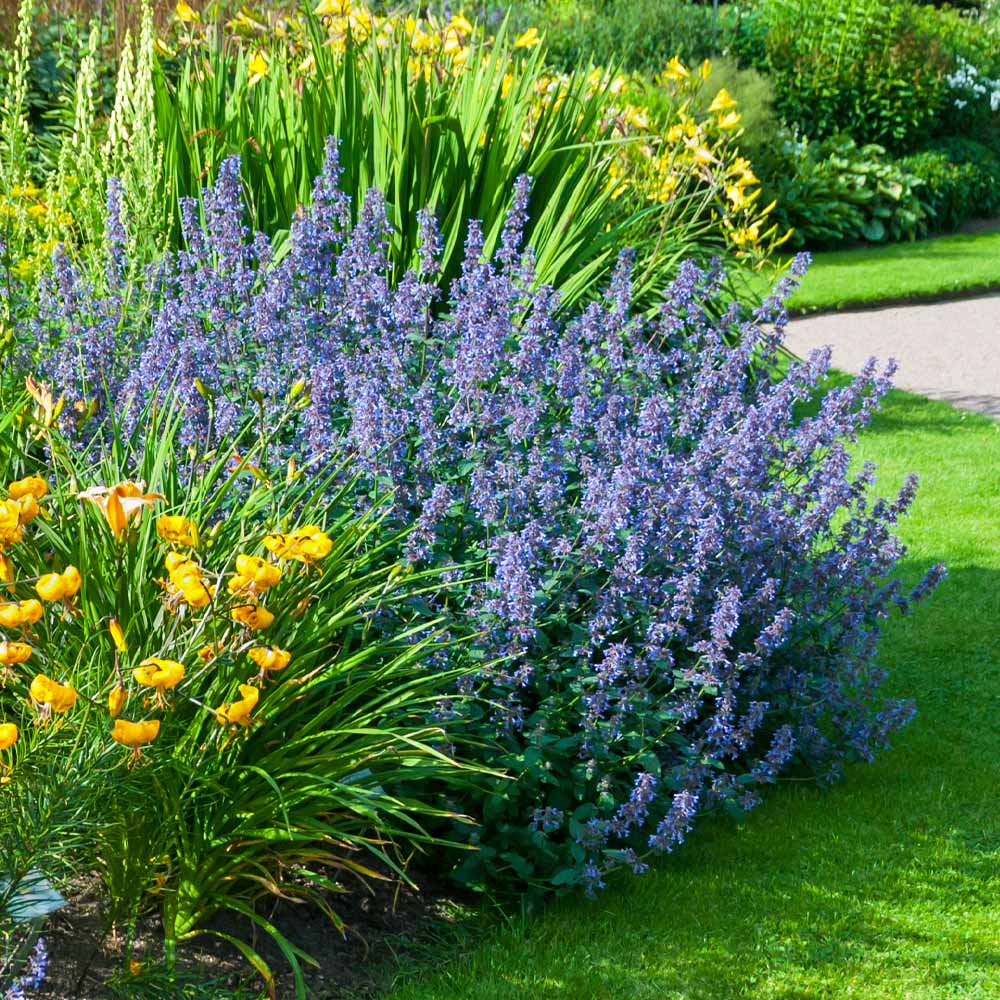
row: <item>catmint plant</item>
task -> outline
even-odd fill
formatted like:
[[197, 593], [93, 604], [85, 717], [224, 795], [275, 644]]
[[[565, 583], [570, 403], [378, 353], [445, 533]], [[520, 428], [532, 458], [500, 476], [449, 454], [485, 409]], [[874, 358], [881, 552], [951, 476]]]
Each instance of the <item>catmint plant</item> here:
[[23, 1000], [33, 992], [38, 990], [45, 979], [48, 965], [48, 953], [44, 938], [39, 937], [29, 958], [26, 970], [9, 987], [3, 995], [3, 1000]]
[[285, 458], [303, 465], [344, 463], [374, 497], [391, 494], [392, 517], [412, 530], [403, 555], [414, 562], [476, 567], [438, 606], [485, 664], [469, 684], [478, 700], [443, 698], [437, 716], [461, 722], [488, 763], [515, 776], [469, 791], [482, 822], [458, 873], [471, 884], [493, 879], [597, 890], [616, 866], [643, 872], [651, 855], [675, 850], [704, 811], [755, 807], [764, 788], [794, 770], [830, 782], [850, 759], [869, 760], [914, 713], [912, 703], [881, 698], [878, 638], [883, 619], [928, 593], [943, 572], [937, 567], [909, 594], [893, 573], [905, 549], [893, 531], [915, 496], [913, 478], [891, 499], [873, 496], [874, 468], [852, 464], [850, 446], [889, 388], [893, 367], [869, 362], [856, 379], [831, 384], [829, 351], [782, 363], [785, 300], [808, 264], [805, 256], [757, 309], [725, 300], [722, 268], [684, 264], [652, 319], [632, 309], [631, 254], [625, 250], [604, 296], [566, 316], [553, 289], [535, 284], [532, 252], [521, 245], [530, 185], [521, 179], [496, 254], [486, 260], [482, 229], [470, 224], [461, 272], [445, 298], [437, 291], [440, 244], [432, 215], [422, 214], [423, 248], [419, 268], [392, 285], [385, 203], [373, 191], [353, 228], [332, 142], [309, 209], [295, 222], [281, 257], [244, 223], [237, 161], [226, 162], [198, 220], [193, 203], [183, 205], [187, 246], [128, 285], [118, 195], [112, 189], [107, 276], [86, 279], [58, 253], [20, 358], [69, 399], [62, 416], [70, 432], [91, 435], [110, 414], [128, 425], [153, 401], [170, 397], [184, 410], [184, 444], [212, 448], [250, 416], [273, 431]]

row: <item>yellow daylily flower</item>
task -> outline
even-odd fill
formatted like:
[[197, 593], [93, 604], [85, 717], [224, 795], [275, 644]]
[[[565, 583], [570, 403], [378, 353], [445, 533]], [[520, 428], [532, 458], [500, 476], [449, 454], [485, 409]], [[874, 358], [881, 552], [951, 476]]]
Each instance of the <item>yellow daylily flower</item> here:
[[77, 699], [77, 691], [70, 685], [61, 684], [42, 674], [38, 674], [33, 679], [29, 688], [29, 694], [34, 701], [51, 712], [62, 713], [69, 711]]
[[200, 16], [199, 12], [195, 10], [184, 0], [178, 0], [175, 9], [175, 13], [178, 19], [186, 23], [196, 23], [200, 22]]
[[672, 81], [678, 81], [687, 79], [691, 76], [689, 70], [681, 63], [677, 56], [671, 58], [662, 74], [665, 79]]
[[252, 86], [268, 75], [269, 69], [269, 64], [264, 53], [258, 50], [251, 58], [248, 64], [249, 76], [248, 85]]
[[82, 584], [82, 578], [75, 566], [69, 566], [61, 573], [50, 573], [43, 576], [36, 582], [36, 592], [43, 601], [54, 602], [67, 599], [75, 595], [79, 590]]
[[285, 669], [291, 661], [292, 656], [290, 652], [274, 646], [268, 647], [251, 647], [246, 654], [259, 668], [262, 674], [267, 671], [279, 671]]
[[534, 47], [541, 43], [541, 39], [538, 31], [536, 27], [531, 27], [516, 37], [514, 44], [515, 49]]
[[138, 520], [144, 510], [153, 506], [156, 501], [166, 499], [161, 493], [145, 493], [145, 484], [141, 482], [126, 481], [111, 487], [94, 486], [77, 495], [78, 499], [85, 500], [97, 506], [105, 518], [115, 538], [122, 538], [131, 521]]
[[714, 98], [709, 107], [709, 111], [712, 113], [727, 111], [735, 107], [737, 103], [729, 94], [726, 88], [721, 88]]
[[180, 515], [161, 515], [157, 520], [157, 531], [159, 536], [170, 544], [192, 547], [196, 547], [199, 542], [199, 536], [197, 526], [194, 522]]
[[131, 722], [120, 718], [115, 720], [111, 735], [113, 740], [121, 745], [135, 749], [153, 742], [159, 734], [160, 728], [160, 720], [154, 719], [137, 722]]
[[19, 665], [25, 662], [31, 657], [33, 650], [32, 646], [24, 642], [12, 641], [4, 641], [0, 643], [0, 664], [7, 666]]
[[264, 607], [254, 604], [240, 606], [232, 610], [231, 617], [236, 621], [254, 631], [266, 630], [274, 621], [274, 615]]
[[223, 725], [236, 725], [247, 727], [251, 725], [251, 714], [259, 699], [259, 689], [251, 685], [240, 684], [239, 689], [241, 699], [231, 703], [225, 703], [218, 708], [215, 713], [218, 722]]
[[185, 667], [177, 661], [155, 657], [146, 658], [138, 667], [133, 670], [133, 676], [140, 685], [155, 688], [160, 695], [165, 690], [174, 688], [183, 678], [185, 674]]
[[48, 493], [48, 485], [45, 480], [37, 476], [29, 476], [12, 482], [8, 485], [8, 495], [13, 500], [20, 500], [27, 496], [31, 496], [38, 501]]

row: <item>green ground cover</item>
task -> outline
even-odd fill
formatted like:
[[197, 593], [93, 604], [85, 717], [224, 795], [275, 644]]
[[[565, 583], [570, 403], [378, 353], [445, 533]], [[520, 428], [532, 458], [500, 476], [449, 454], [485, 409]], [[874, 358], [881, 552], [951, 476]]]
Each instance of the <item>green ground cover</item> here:
[[828, 793], [806, 784], [783, 784], [742, 827], [723, 820], [708, 822], [676, 855], [643, 879], [624, 878], [593, 903], [571, 898], [554, 904], [542, 917], [519, 920], [467, 949], [453, 942], [435, 974], [403, 983], [387, 995], [394, 1000], [648, 998], [686, 1000], [862, 998], [866, 1000], [984, 1000], [1000, 995], [1000, 812], [997, 808], [1000, 764], [1000, 423], [897, 391], [857, 447], [858, 457], [878, 462], [883, 490], [895, 489], [909, 469], [921, 473], [921, 491], [901, 533], [911, 549], [905, 567], [913, 581], [933, 561], [944, 560], [951, 573], [930, 602], [886, 628], [882, 657], [891, 674], [890, 691], [917, 698], [920, 713], [891, 750], [871, 765], [857, 765]]
[[909, 243], [900, 243], [868, 248], [816, 253], [813, 264], [800, 289], [790, 300], [790, 307], [797, 311], [828, 310], [883, 302], [928, 299], [1000, 287], [1000, 231], [975, 234], [946, 236]]

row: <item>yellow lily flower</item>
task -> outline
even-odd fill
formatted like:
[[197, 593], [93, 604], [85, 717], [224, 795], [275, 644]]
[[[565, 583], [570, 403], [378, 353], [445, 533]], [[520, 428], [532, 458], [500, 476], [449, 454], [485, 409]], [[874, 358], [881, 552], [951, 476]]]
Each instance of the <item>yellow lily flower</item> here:
[[259, 689], [253, 686], [241, 684], [239, 688], [241, 699], [231, 703], [225, 703], [216, 710], [217, 721], [222, 725], [239, 725], [245, 727], [250, 726], [252, 721], [250, 717], [259, 700]]
[[737, 103], [729, 94], [726, 88], [721, 88], [716, 95], [709, 107], [710, 112], [715, 113], [727, 111], [735, 107]]
[[232, 610], [231, 617], [236, 621], [253, 631], [266, 630], [274, 621], [274, 615], [264, 607], [254, 604], [240, 606]]
[[247, 652], [247, 656], [259, 667], [262, 675], [267, 671], [279, 671], [285, 669], [289, 664], [292, 658], [290, 652], [274, 646], [268, 647], [251, 647]]
[[180, 515], [161, 515], [157, 520], [157, 531], [159, 536], [170, 544], [192, 547], [197, 547], [199, 540], [198, 530], [195, 523]]
[[29, 694], [34, 701], [50, 712], [63, 713], [69, 711], [77, 699], [77, 693], [71, 685], [63, 685], [42, 674], [38, 674], [33, 679], [29, 688]]
[[248, 85], [252, 86], [268, 75], [269, 69], [269, 64], [264, 53], [258, 50], [251, 58], [248, 65], [249, 74]]
[[138, 520], [144, 510], [153, 506], [156, 501], [166, 499], [161, 493], [145, 493], [145, 484], [141, 482], [126, 481], [111, 487], [92, 487], [77, 495], [78, 499], [85, 500], [97, 506], [105, 518], [115, 538], [122, 538], [131, 521]]
[[200, 22], [200, 14], [186, 3], [185, 0], [178, 0], [175, 9], [175, 13], [178, 19], [185, 23], [196, 23]]
[[51, 573], [43, 576], [36, 582], [36, 590], [39, 596], [43, 601], [54, 602], [67, 599], [75, 595], [79, 590], [82, 584], [81, 575], [75, 566], [69, 566], [61, 573]]
[[665, 79], [671, 81], [680, 81], [690, 78], [690, 72], [681, 62], [676, 56], [671, 58], [662, 74]]
[[121, 745], [135, 749], [153, 742], [159, 734], [160, 728], [160, 720], [154, 719], [137, 722], [132, 722], [122, 719], [116, 719], [112, 732], [112, 739]]
[[541, 39], [538, 31], [536, 27], [531, 27], [516, 37], [513, 48], [517, 49], [533, 47], [541, 44]]
[[32, 646], [24, 642], [12, 641], [4, 641], [0, 643], [0, 664], [7, 666], [19, 665], [25, 662], [31, 657], [33, 650]]
[[288, 534], [273, 534], [266, 537], [263, 542], [265, 548], [280, 559], [298, 561], [308, 564], [326, 557], [332, 549], [332, 542], [327, 534], [316, 525], [306, 525]]
[[160, 695], [165, 690], [174, 688], [183, 678], [185, 674], [185, 667], [177, 661], [155, 657], [146, 658], [138, 667], [133, 670], [133, 676], [140, 685], [155, 688]]
[[48, 493], [48, 486], [45, 480], [37, 476], [29, 476], [10, 483], [8, 487], [9, 497], [14, 500], [20, 500], [27, 496], [31, 496], [38, 501]]
[[33, 598], [23, 601], [0, 604], [0, 627], [7, 628], [14, 628], [28, 624], [34, 624], [42, 617], [43, 611], [42, 603]]
[[119, 684], [114, 687], [110, 692], [108, 698], [108, 708], [110, 716], [114, 719], [119, 715], [125, 703], [127, 695], [124, 687]]
[[22, 540], [23, 534], [22, 530], [21, 509], [19, 501], [13, 500], [0, 501], [0, 548], [16, 544]]

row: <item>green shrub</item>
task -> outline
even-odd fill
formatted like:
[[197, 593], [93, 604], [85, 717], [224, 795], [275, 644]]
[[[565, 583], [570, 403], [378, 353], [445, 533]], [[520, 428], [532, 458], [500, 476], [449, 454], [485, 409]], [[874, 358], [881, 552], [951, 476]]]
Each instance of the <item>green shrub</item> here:
[[724, 89], [736, 101], [742, 120], [738, 144], [743, 154], [756, 163], [765, 150], [773, 146], [780, 126], [780, 120], [775, 110], [775, 94], [773, 84], [766, 76], [753, 68], [741, 68], [733, 57], [725, 56], [711, 59], [711, 73], [693, 102], [696, 115], [704, 116], [720, 91]]
[[969, 218], [990, 216], [1000, 207], [1000, 159], [985, 146], [961, 137], [900, 160], [900, 166], [921, 180], [920, 196], [935, 230], [953, 231]]
[[742, 57], [767, 73], [775, 85], [777, 109], [787, 123], [806, 135], [821, 139], [847, 132], [860, 143], [877, 143], [894, 152], [912, 150], [932, 134], [948, 94], [944, 76], [954, 66], [954, 59], [929, 27], [931, 19], [914, 17], [915, 8], [904, 0], [763, 0], [741, 20], [737, 48]]
[[631, 0], [627, 3], [616, 3], [611, 0], [584, 0], [580, 3], [559, 6], [553, 13], [551, 22], [545, 26], [545, 38], [553, 61], [568, 69], [592, 60], [600, 64], [621, 64], [628, 69], [653, 74], [661, 70], [674, 55], [686, 63], [697, 62], [718, 52], [724, 47], [729, 31], [726, 19], [716, 23], [711, 6], [701, 5], [685, 0]]
[[784, 226], [793, 228], [792, 246], [829, 247], [860, 241], [878, 243], [919, 237], [927, 231], [927, 214], [918, 195], [920, 181], [886, 156], [884, 148], [871, 144], [860, 147], [850, 137], [838, 136], [819, 143], [786, 135], [777, 146], [772, 156], [761, 164], [766, 199], [776, 199], [775, 219]]

